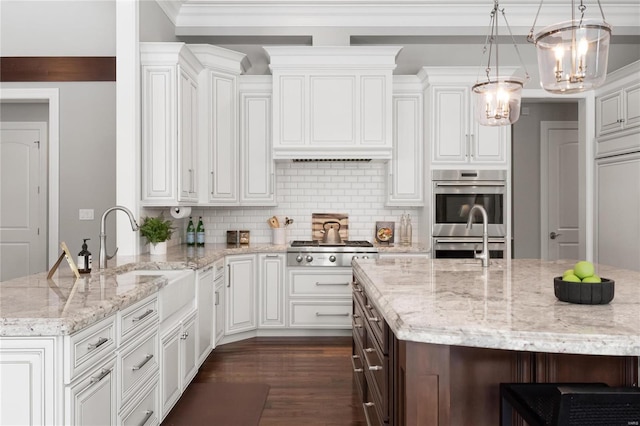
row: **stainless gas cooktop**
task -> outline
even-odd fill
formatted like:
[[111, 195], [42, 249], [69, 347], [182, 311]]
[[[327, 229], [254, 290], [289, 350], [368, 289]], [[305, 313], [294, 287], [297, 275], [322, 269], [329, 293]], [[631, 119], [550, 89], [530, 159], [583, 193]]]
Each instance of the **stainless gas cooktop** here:
[[287, 251], [287, 262], [288, 266], [351, 267], [351, 261], [354, 257], [371, 258], [378, 258], [378, 252], [371, 242], [367, 241], [344, 241], [338, 244], [330, 244], [315, 240], [307, 241], [293, 241]]

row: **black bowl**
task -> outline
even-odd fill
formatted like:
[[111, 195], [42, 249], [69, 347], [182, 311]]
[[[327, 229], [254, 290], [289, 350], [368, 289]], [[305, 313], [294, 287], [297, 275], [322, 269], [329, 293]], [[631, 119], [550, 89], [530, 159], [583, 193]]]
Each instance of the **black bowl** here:
[[615, 281], [604, 278], [601, 278], [601, 283], [595, 283], [573, 282], [563, 281], [561, 277], [554, 277], [554, 288], [555, 296], [561, 301], [578, 304], [608, 304], [614, 297], [614, 287]]

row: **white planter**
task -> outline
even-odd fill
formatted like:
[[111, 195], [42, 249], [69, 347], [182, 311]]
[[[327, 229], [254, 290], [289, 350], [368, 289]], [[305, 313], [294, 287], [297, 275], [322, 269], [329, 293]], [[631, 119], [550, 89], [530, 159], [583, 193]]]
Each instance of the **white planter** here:
[[167, 242], [165, 241], [166, 242], [161, 242], [154, 244], [150, 244], [150, 255], [165, 255], [167, 251]]

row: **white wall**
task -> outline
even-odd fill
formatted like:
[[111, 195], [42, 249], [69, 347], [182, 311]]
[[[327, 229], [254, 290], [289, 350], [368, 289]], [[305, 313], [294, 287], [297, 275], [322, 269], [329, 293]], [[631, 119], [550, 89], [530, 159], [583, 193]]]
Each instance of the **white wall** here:
[[[39, 83], [3, 83], [2, 88], [59, 88], [59, 144], [59, 188], [59, 241], [65, 241], [73, 254], [81, 250], [82, 238], [91, 238], [90, 250], [97, 255], [99, 238], [99, 219], [105, 209], [115, 204], [116, 185], [115, 180], [116, 82], [45, 82]], [[0, 5], [0, 56], [115, 56], [115, 1], [23, 1], [1, 0]], [[94, 221], [78, 221], [78, 208], [94, 208]], [[115, 249], [115, 227], [111, 223], [108, 229], [110, 251]], [[19, 122], [20, 117], [11, 117]]]
[[[398, 232], [401, 214], [406, 212], [412, 215], [413, 234], [414, 242], [419, 234], [418, 224], [421, 209], [385, 207], [386, 191], [386, 165], [382, 163], [317, 162], [299, 163], [282, 162], [276, 165], [277, 208], [222, 208], [193, 208], [194, 221], [201, 214], [205, 225], [207, 243], [226, 243], [226, 230], [251, 230], [251, 243], [271, 243], [271, 231], [266, 220], [273, 215], [289, 217], [295, 219], [288, 231], [288, 240], [311, 240], [311, 213], [347, 213], [349, 217], [349, 240], [374, 240], [375, 221], [395, 221]], [[183, 234], [187, 223], [181, 223], [180, 233]]]
[[540, 239], [541, 225], [540, 200], [540, 157], [541, 153], [540, 140], [540, 121], [578, 121], [578, 106], [576, 102], [565, 103], [533, 102], [523, 101], [522, 107], [529, 110], [528, 115], [521, 115], [519, 120], [513, 125], [512, 160], [513, 222], [512, 220], [513, 252], [515, 258], [540, 258], [541, 254]]
[[43, 1], [1, 0], [0, 5], [0, 55], [5, 56], [115, 56], [115, 0], [69, 1]]

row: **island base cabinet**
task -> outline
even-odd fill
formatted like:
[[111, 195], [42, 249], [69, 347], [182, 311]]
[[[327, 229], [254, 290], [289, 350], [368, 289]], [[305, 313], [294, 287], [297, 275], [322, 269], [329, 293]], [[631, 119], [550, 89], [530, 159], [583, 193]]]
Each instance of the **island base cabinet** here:
[[504, 382], [513, 382], [528, 381], [529, 356], [517, 352], [398, 341], [397, 346], [396, 385], [396, 425], [410, 425], [435, 426], [473, 424], [477, 426], [494, 426], [499, 424], [499, 383]]
[[116, 379], [114, 372], [116, 361], [114, 357], [83, 376], [78, 378], [70, 385], [66, 387], [65, 392], [66, 407], [65, 424], [72, 425], [111, 425], [116, 423]]
[[[477, 426], [494, 426], [499, 424], [500, 402], [499, 383], [562, 382], [604, 382], [611, 386], [632, 386], [637, 382], [638, 374], [637, 357], [560, 354], [539, 353], [440, 345], [395, 340], [396, 362], [394, 370], [395, 405], [393, 425], [452, 426], [470, 424]], [[521, 425], [525, 424], [515, 413], [512, 424]]]

